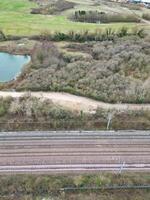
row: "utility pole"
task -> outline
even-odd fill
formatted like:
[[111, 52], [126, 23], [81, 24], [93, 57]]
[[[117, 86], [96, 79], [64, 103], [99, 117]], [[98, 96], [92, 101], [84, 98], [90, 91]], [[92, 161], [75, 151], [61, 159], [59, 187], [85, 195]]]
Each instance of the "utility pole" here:
[[125, 165], [125, 161], [121, 164], [119, 172], [121, 174]]
[[107, 121], [108, 119], [107, 124], [107, 130], [111, 129], [110, 128], [110, 124], [112, 120], [114, 113], [108, 113]]

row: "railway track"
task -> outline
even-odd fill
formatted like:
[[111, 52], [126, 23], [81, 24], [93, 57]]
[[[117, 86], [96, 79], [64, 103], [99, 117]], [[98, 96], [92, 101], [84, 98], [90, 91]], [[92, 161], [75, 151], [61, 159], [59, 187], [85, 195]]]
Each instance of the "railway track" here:
[[134, 132], [121, 131], [119, 132], [29, 132], [11, 133], [0, 132], [0, 173], [49, 173], [71, 172], [94, 171], [117, 171], [121, 170], [128, 171], [150, 171], [150, 131]]
[[17, 166], [1, 166], [0, 168], [1, 174], [2, 172], [5, 173], [25, 173], [29, 172], [32, 173], [36, 173], [41, 172], [39, 173], [47, 172], [45, 173], [52, 172], [61, 172], [59, 173], [66, 172], [74, 172], [93, 171], [112, 171], [119, 172], [123, 170], [126, 171], [149, 171], [150, 169], [150, 163], [149, 165], [145, 165], [133, 164], [135, 165], [128, 164], [124, 164], [124, 166], [118, 164], [112, 165], [101, 164], [101, 165], [96, 164], [92, 165], [87, 164], [83, 164], [81, 165], [37, 165]]

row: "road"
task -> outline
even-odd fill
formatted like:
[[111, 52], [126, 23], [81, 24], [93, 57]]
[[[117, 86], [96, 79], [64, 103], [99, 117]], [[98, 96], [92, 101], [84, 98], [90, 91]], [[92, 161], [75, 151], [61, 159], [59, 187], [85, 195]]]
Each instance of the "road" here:
[[108, 109], [106, 110], [112, 109], [120, 111], [124, 111], [128, 110], [132, 111], [149, 110], [150, 110], [150, 104], [126, 104], [120, 103], [114, 104], [106, 103], [99, 101], [94, 100], [89, 98], [78, 96], [66, 93], [60, 92], [27, 92], [13, 92], [7, 91], [9, 92], [4, 91], [0, 91], [0, 97], [7, 97], [11, 96], [13, 98], [18, 98], [24, 95], [29, 94], [34, 97], [36, 97], [42, 100], [49, 100], [53, 102], [55, 104], [59, 104], [57, 105], [62, 106], [70, 110], [77, 111], [81, 111], [89, 113], [90, 111], [91, 113], [95, 112], [98, 107], [104, 109]]
[[104, 131], [94, 132], [62, 132], [10, 132], [0, 132], [0, 173], [55, 173], [72, 172], [113, 171], [117, 172], [124, 171], [150, 171], [150, 131], [131, 131], [108, 132]]

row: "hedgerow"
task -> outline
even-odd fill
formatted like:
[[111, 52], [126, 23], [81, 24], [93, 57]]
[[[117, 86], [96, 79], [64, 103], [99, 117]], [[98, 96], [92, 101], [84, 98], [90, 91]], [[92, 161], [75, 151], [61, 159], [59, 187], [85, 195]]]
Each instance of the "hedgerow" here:
[[97, 23], [108, 23], [125, 22], [136, 22], [136, 23], [140, 22], [140, 19], [136, 16], [132, 14], [128, 15], [122, 14], [110, 14], [103, 12], [96, 11], [90, 10], [92, 11], [78, 10], [80, 11], [75, 11], [75, 13], [70, 16], [70, 19], [74, 21], [80, 22]]

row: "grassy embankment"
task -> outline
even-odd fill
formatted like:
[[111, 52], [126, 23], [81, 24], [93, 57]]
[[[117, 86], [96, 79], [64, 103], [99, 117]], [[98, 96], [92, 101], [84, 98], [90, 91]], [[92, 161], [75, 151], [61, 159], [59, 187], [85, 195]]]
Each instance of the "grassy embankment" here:
[[85, 113], [81, 112], [74, 112], [67, 109], [61, 106], [56, 105], [49, 101], [41, 101], [37, 98], [30, 97], [30, 95], [27, 95], [19, 99], [6, 98], [0, 99], [0, 130], [12, 131], [31, 130], [75, 130], [103, 130], [107, 128], [109, 116], [111, 116], [110, 126], [109, 124], [108, 129], [150, 129], [150, 113], [147, 111], [136, 111], [132, 112], [127, 110], [125, 113], [119, 112], [114, 111], [116, 110], [109, 110], [97, 109], [96, 113], [90, 114]]
[[122, 190], [124, 189], [114, 190], [79, 190], [75, 191], [71, 190], [62, 190], [62, 188], [66, 188], [70, 187], [74, 188], [95, 187], [100, 187], [115, 186], [113, 187], [122, 186], [128, 186], [145, 185], [149, 185], [150, 181], [150, 177], [148, 173], [125, 173], [121, 174], [101, 173], [90, 175], [85, 174], [81, 175], [70, 175], [64, 176], [60, 175], [56, 176], [44, 175], [19, 175], [13, 176], [9, 175], [5, 176], [0, 175], [0, 199], [7, 200], [25, 200], [29, 200], [33, 199], [38, 200], [44, 199], [48, 200], [52, 199], [57, 200], [80, 200], [84, 199], [89, 200], [93, 199], [96, 200], [100, 199], [103, 200], [109, 199], [116, 200], [122, 199], [123, 200], [132, 199], [141, 200], [143, 199], [148, 200], [150, 193], [150, 189], [139, 190], [141, 189], [130, 189]]

